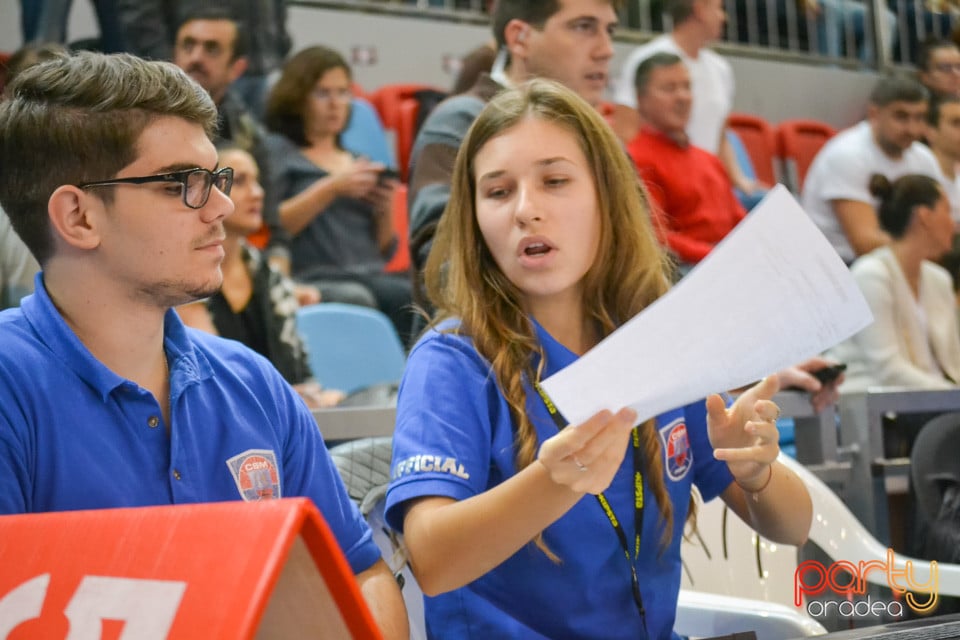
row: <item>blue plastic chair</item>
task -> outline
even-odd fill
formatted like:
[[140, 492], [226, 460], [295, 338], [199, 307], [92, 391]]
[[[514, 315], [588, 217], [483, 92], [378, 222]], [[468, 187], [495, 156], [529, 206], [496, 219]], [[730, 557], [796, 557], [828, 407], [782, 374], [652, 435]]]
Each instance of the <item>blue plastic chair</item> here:
[[329, 302], [301, 308], [297, 314], [297, 327], [307, 346], [310, 366], [315, 378], [326, 388], [342, 390], [348, 394], [378, 384], [399, 382], [405, 363], [405, 353], [399, 337], [388, 317], [376, 309], [341, 303]]
[[351, 106], [351, 114], [345, 130], [341, 134], [341, 143], [346, 150], [393, 168], [397, 167], [386, 131], [375, 109], [367, 100], [360, 98], [353, 98]]

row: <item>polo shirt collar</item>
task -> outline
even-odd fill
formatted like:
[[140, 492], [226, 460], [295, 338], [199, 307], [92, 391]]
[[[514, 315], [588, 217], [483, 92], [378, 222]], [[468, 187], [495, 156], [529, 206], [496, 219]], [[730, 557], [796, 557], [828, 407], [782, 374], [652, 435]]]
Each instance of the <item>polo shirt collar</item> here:
[[579, 356], [560, 343], [541, 326], [533, 316], [529, 317], [533, 324], [538, 340], [543, 350], [546, 360], [541, 379], [545, 379], [551, 375], [560, 371], [577, 360]]
[[[35, 276], [35, 292], [22, 301], [21, 310], [37, 339], [79, 377], [99, 393], [103, 401], [107, 401], [112, 391], [130, 382], [112, 371], [93, 356], [68, 325], [52, 301], [45, 287], [42, 271]], [[169, 308], [164, 319], [164, 347], [168, 355], [171, 374], [171, 388], [172, 396], [180, 388], [193, 381], [198, 381], [212, 375], [212, 369], [206, 358], [195, 349], [186, 328], [174, 310]]]

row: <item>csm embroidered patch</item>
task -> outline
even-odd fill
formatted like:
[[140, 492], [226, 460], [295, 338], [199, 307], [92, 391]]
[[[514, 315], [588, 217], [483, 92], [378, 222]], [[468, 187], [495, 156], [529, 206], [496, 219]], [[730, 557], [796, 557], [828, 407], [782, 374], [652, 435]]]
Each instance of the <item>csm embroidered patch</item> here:
[[675, 482], [681, 479], [690, 471], [693, 460], [693, 455], [690, 445], [686, 426], [683, 418], [677, 418], [660, 429], [659, 433], [663, 449], [668, 477]]
[[239, 492], [244, 501], [255, 501], [267, 499], [278, 499], [282, 497], [277, 463], [275, 453], [271, 450], [264, 450], [250, 449], [231, 458], [226, 461]]

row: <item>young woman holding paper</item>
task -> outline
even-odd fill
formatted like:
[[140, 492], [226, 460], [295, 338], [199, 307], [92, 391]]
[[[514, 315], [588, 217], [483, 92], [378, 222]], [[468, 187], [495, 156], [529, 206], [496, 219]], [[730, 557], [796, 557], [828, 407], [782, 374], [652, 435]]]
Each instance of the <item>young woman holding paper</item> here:
[[797, 545], [806, 539], [811, 517], [810, 499], [801, 481], [778, 462], [774, 376], [744, 392], [730, 407], [717, 395], [638, 424], [633, 410], [611, 407], [568, 429], [536, 383], [576, 360], [622, 323], [664, 294], [671, 278], [650, 226], [645, 195], [617, 139], [594, 109], [568, 90], [552, 82], [537, 80], [498, 95], [480, 114], [460, 150], [453, 177], [452, 194], [427, 266], [426, 285], [439, 316], [410, 353], [398, 401], [392, 479], [387, 498], [387, 520], [404, 534], [414, 572], [425, 593], [428, 632], [431, 638], [616, 638], [671, 637], [680, 580], [680, 538], [690, 514], [691, 488], [695, 483], [706, 500], [720, 495], [738, 514], [769, 539]]

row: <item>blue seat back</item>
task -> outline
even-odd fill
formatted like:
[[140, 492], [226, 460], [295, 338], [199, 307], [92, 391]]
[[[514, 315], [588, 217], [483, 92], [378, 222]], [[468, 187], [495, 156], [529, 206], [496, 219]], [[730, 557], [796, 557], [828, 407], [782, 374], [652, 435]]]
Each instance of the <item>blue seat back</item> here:
[[388, 135], [373, 106], [363, 98], [353, 98], [351, 105], [351, 113], [346, 127], [341, 134], [341, 144], [346, 150], [393, 168], [397, 167]]
[[310, 366], [316, 379], [325, 387], [351, 393], [375, 384], [396, 382], [400, 380], [405, 362], [405, 352], [398, 336], [388, 317], [378, 310], [354, 305], [329, 302], [301, 308], [297, 314], [297, 326], [307, 346]]
[[756, 172], [751, 159], [742, 141], [735, 131], [729, 128], [726, 133], [728, 141], [734, 151], [737, 163], [744, 175], [746, 177], [752, 180], [756, 180]]

